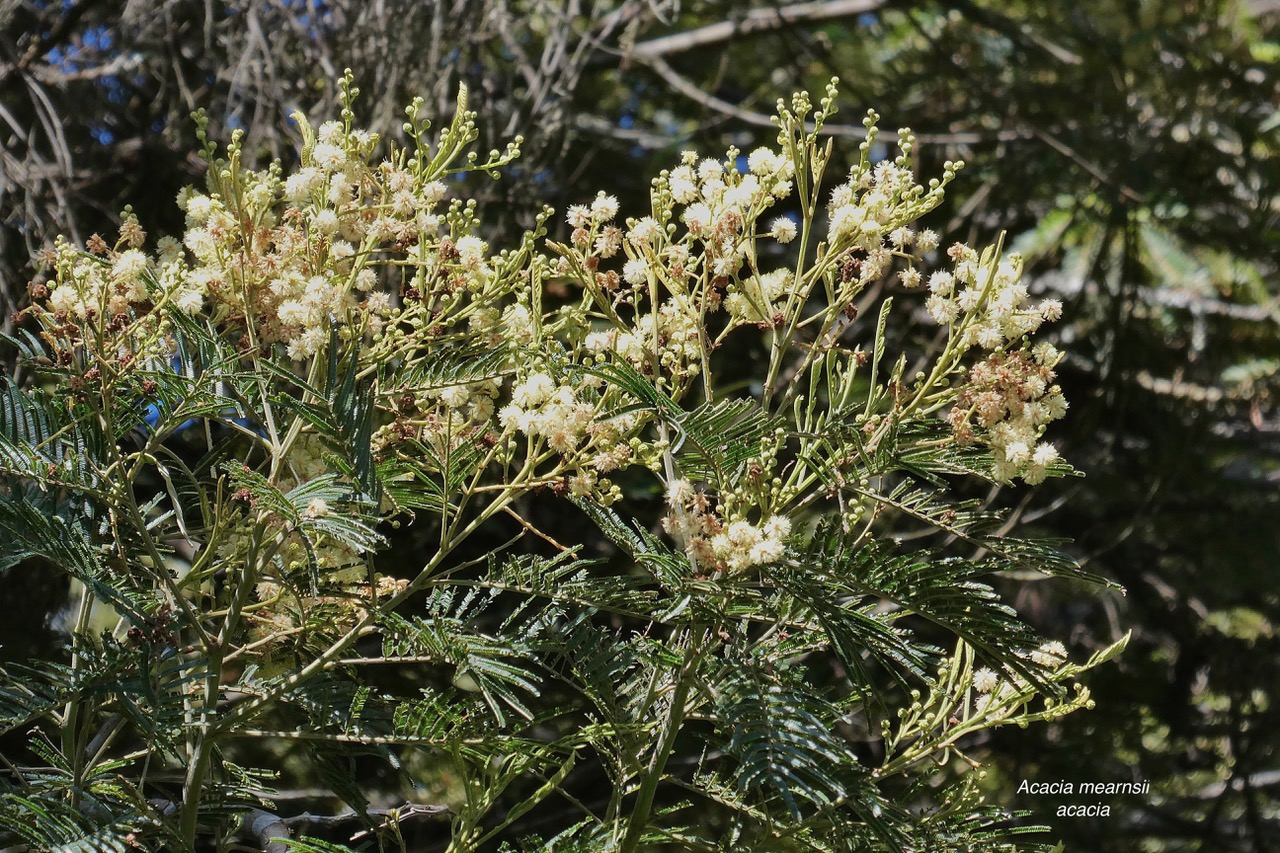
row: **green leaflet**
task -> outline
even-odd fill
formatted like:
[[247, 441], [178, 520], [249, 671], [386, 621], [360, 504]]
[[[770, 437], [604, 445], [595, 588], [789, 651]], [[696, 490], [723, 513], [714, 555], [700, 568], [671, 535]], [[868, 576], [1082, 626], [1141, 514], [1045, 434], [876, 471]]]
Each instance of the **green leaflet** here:
[[753, 399], [728, 399], [686, 410], [627, 363], [616, 361], [586, 371], [606, 380], [639, 401], [623, 410], [644, 409], [653, 413], [672, 428], [671, 443], [682, 473], [687, 479], [704, 481], [720, 486], [729, 483], [737, 467], [758, 454], [760, 441], [784, 423], [782, 418], [765, 412]]

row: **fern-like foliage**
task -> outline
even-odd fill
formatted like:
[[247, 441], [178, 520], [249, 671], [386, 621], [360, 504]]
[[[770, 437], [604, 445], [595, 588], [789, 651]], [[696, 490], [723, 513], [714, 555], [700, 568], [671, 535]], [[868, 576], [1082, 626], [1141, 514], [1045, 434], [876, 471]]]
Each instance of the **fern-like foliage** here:
[[[93, 540], [106, 541], [109, 529], [103, 525], [92, 531], [85, 530], [78, 520], [70, 521], [55, 515], [49, 515], [26, 501], [0, 498], [0, 534], [5, 535], [9, 543], [0, 557], [0, 570], [9, 568], [33, 557], [43, 558], [61, 567], [69, 574], [89, 587], [100, 600], [107, 602], [135, 623], [141, 623], [153, 597], [145, 585], [137, 583], [137, 578], [131, 578], [120, 561], [109, 564]], [[141, 574], [146, 571], [135, 564], [134, 568]]]
[[782, 425], [782, 418], [767, 413], [752, 399], [732, 398], [687, 409], [627, 364], [612, 362], [593, 369], [591, 373], [604, 379], [628, 396], [628, 403], [621, 411], [651, 411], [659, 421], [670, 426], [673, 452], [685, 477], [721, 486], [733, 482], [738, 466], [757, 455], [760, 441]]
[[30, 849], [58, 853], [132, 853], [135, 848], [133, 841], [147, 823], [127, 811], [120, 815], [104, 808], [89, 817], [81, 810], [57, 799], [26, 794], [19, 791], [0, 789], [0, 840], [10, 844], [22, 842]]
[[[839, 619], [849, 614], [837, 632], [849, 630], [865, 635], [859, 644], [873, 650], [881, 663], [900, 666], [917, 675], [929, 657], [929, 646], [914, 643], [915, 652], [894, 643], [894, 633], [872, 624], [890, 625], [906, 616], [919, 616], [962, 638], [997, 661], [1048, 690], [1052, 689], [1043, 679], [1041, 673], [1023, 657], [1025, 651], [1038, 645], [1035, 635], [984, 579], [1013, 567], [996, 557], [975, 562], [924, 551], [893, 554], [888, 546], [872, 541], [853, 551], [843, 546], [843, 534], [830, 524], [816, 534], [812, 547], [795, 564], [810, 578], [819, 578], [823, 593], [841, 606]], [[861, 620], [852, 615], [872, 602], [890, 602], [898, 607], [888, 618]], [[780, 574], [783, 584], [793, 569], [783, 569]], [[847, 636], [837, 647], [849, 645]]]
[[803, 805], [827, 807], [849, 796], [841, 777], [854, 760], [847, 743], [832, 732], [838, 713], [818, 696], [808, 695], [749, 670], [728, 676], [718, 692], [719, 714], [730, 737], [725, 749], [737, 762], [733, 777], [740, 788], [779, 798], [794, 820], [803, 817]]
[[[53, 272], [15, 344], [37, 384], [0, 384], [0, 571], [38, 564], [78, 581], [67, 648], [56, 658], [0, 668], [0, 734], [17, 743], [0, 770], [0, 841], [45, 850], [346, 850], [329, 835], [272, 842], [253, 827], [343, 823], [371, 849], [415, 848], [405, 825], [426, 813], [450, 818], [426, 834], [448, 851], [809, 851], [1023, 849], [959, 774], [921, 769], [962, 750], [984, 728], [1056, 718], [1089, 703], [1067, 683], [1120, 646], [1079, 667], [1034, 634], [999, 594], [996, 579], [1018, 570], [1088, 580], [1051, 544], [1009, 538], [997, 506], [954, 498], [957, 477], [997, 483], [1072, 475], [1042, 432], [1066, 407], [1052, 380], [1056, 354], [1027, 342], [1051, 307], [1029, 307], [1016, 260], [959, 246], [952, 250], [956, 301], [939, 287], [931, 314], [948, 317], [935, 352], [898, 351], [883, 298], [874, 324], [851, 323], [879, 268], [917, 264], [906, 227], [938, 204], [955, 165], [927, 187], [917, 184], [906, 135], [896, 160], [869, 163], [873, 116], [858, 167], [836, 192], [825, 241], [809, 240], [826, 195], [817, 129], [835, 112], [835, 85], [817, 105], [799, 95], [778, 112], [780, 150], [680, 166], [655, 180], [652, 216], [618, 225], [611, 196], [569, 209], [570, 243], [544, 243], [548, 211], [511, 251], [490, 250], [458, 172], [500, 173], [517, 151], [467, 157], [477, 132], [463, 91], [451, 123], [430, 140], [420, 101], [407, 109], [408, 148], [377, 152], [377, 137], [351, 127], [351, 77], [343, 78], [344, 119], [315, 128], [299, 115], [301, 172], [248, 169], [238, 136], [223, 154], [199, 132], [210, 173], [205, 190], [183, 193], [189, 232], [152, 257], [130, 219], [115, 246], [56, 247]], [[803, 194], [805, 250], [770, 274], [762, 215], [788, 193]], [[341, 814], [300, 814], [275, 784], [320, 787], [309, 807], [346, 805]], [[681, 201], [698, 182], [717, 210]], [[724, 357], [730, 336], [749, 358]]]

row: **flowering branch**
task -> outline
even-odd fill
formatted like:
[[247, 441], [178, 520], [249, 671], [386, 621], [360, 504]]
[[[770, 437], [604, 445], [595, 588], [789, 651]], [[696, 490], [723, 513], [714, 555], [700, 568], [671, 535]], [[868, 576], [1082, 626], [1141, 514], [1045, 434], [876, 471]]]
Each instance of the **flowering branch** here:
[[[943, 474], [1031, 484], [1071, 473], [1045, 432], [1067, 407], [1053, 373], [1061, 354], [1034, 337], [1061, 304], [1031, 301], [1017, 255], [943, 242], [919, 221], [938, 205], [961, 163], [921, 184], [914, 169], [915, 135], [902, 129], [893, 159], [874, 160], [878, 115], [867, 114], [855, 167], [828, 191], [835, 81], [815, 104], [805, 93], [777, 104], [775, 144], [708, 157], [689, 150], [653, 181], [647, 210], [627, 218], [617, 197], [601, 191], [564, 211], [565, 237], [551, 240], [549, 208], [515, 246], [497, 250], [486, 241], [468, 181], [499, 177], [519, 153], [519, 140], [482, 156], [465, 88], [448, 125], [435, 132], [417, 100], [405, 112], [405, 149], [353, 125], [355, 88], [346, 76], [340, 118], [314, 126], [302, 115], [299, 167], [249, 168], [239, 133], [222, 152], [198, 129], [209, 182], [179, 195], [187, 230], [144, 251], [146, 236], [130, 210], [115, 243], [55, 244], [28, 316], [37, 331], [21, 342], [46, 386], [0, 390], [0, 524], [19, 556], [42, 555], [84, 583], [71, 667], [18, 688], [0, 677], [0, 709], [18, 725], [63, 722], [59, 748], [75, 784], [49, 796], [83, 820], [81, 802], [139, 803], [154, 753], [171, 805], [136, 819], [161, 845], [190, 850], [230, 808], [260, 841], [304, 820], [277, 817], [253, 773], [228, 762], [235, 742], [277, 740], [343, 758], [359, 747], [448, 766], [454, 846], [474, 850], [505, 834], [555, 793], [583, 814], [566, 832], [585, 848], [631, 850], [680, 835], [660, 805], [666, 786], [695, 790], [748, 832], [820, 846], [855, 827], [912, 809], [877, 783], [996, 725], [1049, 718], [1087, 706], [1087, 693], [1063, 701], [1060, 686], [1090, 667], [1065, 664], [1066, 649], [1039, 645], [983, 577], [1026, 568], [1083, 578], [1065, 556], [992, 530], [991, 514], [949, 496]], [[877, 778], [866, 773], [839, 725], [851, 709], [874, 715], [881, 673], [926, 687], [902, 713]], [[584, 558], [588, 544], [535, 524], [527, 503], [568, 497], [620, 555], [614, 563]], [[935, 346], [923, 348], [897, 327], [893, 308], [917, 298], [938, 328]], [[408, 571], [382, 560], [392, 529], [413, 521], [420, 550]], [[604, 810], [590, 808], [572, 792], [584, 763], [610, 781]], [[957, 653], [941, 662], [917, 620], [957, 638]], [[902, 520], [935, 534], [913, 551], [893, 535]], [[844, 675], [823, 681], [797, 662], [827, 655]], [[115, 628], [89, 635], [96, 601], [116, 607]], [[117, 756], [127, 722], [151, 749]], [[942, 553], [957, 538], [981, 549], [978, 559]], [[918, 846], [905, 819], [891, 829], [901, 846]], [[366, 818], [366, 796], [339, 791]], [[127, 767], [136, 798], [117, 793]], [[391, 813], [379, 841], [399, 838]]]

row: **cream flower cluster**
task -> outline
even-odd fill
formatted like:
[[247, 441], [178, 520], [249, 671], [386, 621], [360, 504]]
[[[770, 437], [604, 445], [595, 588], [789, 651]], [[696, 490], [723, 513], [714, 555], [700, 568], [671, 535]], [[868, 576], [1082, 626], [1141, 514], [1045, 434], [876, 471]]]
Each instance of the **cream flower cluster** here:
[[973, 688], [982, 694], [992, 694], [1000, 685], [1000, 678], [994, 671], [989, 668], [984, 667], [976, 671], [973, 676]]
[[[747, 158], [747, 172], [739, 172], [737, 150], [730, 150], [725, 162], [712, 158], [699, 159], [694, 152], [684, 152], [680, 165], [659, 181], [655, 194], [655, 205], [669, 201], [685, 207], [678, 217], [686, 229], [684, 243], [692, 254], [695, 243], [702, 245], [700, 263], [713, 282], [737, 280], [745, 267], [751, 247], [752, 230], [757, 219], [778, 200], [789, 196], [793, 188], [794, 165], [790, 159], [768, 148], [755, 149]], [[770, 230], [779, 241], [786, 242], [794, 237], [794, 231], [775, 221]], [[706, 307], [713, 312], [718, 306], [714, 301]], [[684, 264], [691, 273], [697, 265]], [[755, 274], [748, 269], [747, 277]]]
[[838, 186], [832, 192], [830, 201], [829, 239], [833, 246], [855, 246], [869, 253], [882, 247], [886, 236], [910, 219], [902, 209], [904, 202], [914, 200], [923, 189], [916, 182], [912, 171], [885, 159], [870, 169], [862, 170], [857, 177]]
[[569, 454], [578, 448], [595, 417], [595, 406], [579, 399], [573, 388], [567, 385], [559, 385], [546, 373], [534, 373], [513, 388], [511, 403], [500, 410], [498, 416], [504, 429], [515, 429], [527, 436], [544, 439], [550, 447], [561, 454]]
[[1047, 668], [1055, 668], [1061, 666], [1067, 659], [1067, 650], [1061, 641], [1048, 641], [1030, 653], [1030, 657], [1035, 663]]
[[292, 360], [310, 358], [327, 342], [334, 323], [344, 326], [367, 317], [374, 328], [381, 328], [392, 307], [386, 293], [376, 292], [377, 274], [367, 263], [369, 247], [380, 239], [391, 240], [421, 231], [414, 212], [428, 210], [443, 198], [443, 185], [419, 186], [412, 207], [395, 204], [395, 195], [406, 195], [414, 184], [413, 175], [386, 162], [376, 171], [367, 164], [378, 139], [375, 134], [349, 130], [337, 122], [325, 122], [314, 135], [302, 119], [306, 144], [300, 170], [283, 181], [274, 167], [260, 172], [239, 168], [238, 150], [233, 145], [228, 164], [211, 180], [208, 194], [189, 188], [180, 193], [177, 204], [186, 212], [185, 246], [193, 260], [181, 274], [176, 304], [191, 312], [207, 306], [218, 319], [247, 318], [261, 344], [283, 344]]
[[605, 400], [594, 390], [601, 385], [601, 381], [587, 381], [580, 389], [558, 381], [546, 372], [535, 372], [516, 382], [511, 390], [511, 401], [497, 412], [497, 417], [505, 437], [508, 458], [516, 452], [515, 435], [523, 435], [531, 439], [530, 452], [549, 459], [563, 487], [576, 496], [591, 495], [607, 506], [622, 497], [621, 488], [602, 475], [638, 464], [655, 465], [655, 450], [636, 436], [643, 416], [633, 411], [601, 419], [598, 413]]
[[228, 160], [213, 163], [207, 193], [188, 187], [176, 199], [187, 218], [181, 243], [168, 237], [158, 241], [154, 258], [141, 251], [141, 229], [121, 229], [132, 237], [127, 249], [100, 252], [105, 258], [78, 252], [63, 244], [56, 249], [57, 276], [48, 298], [49, 308], [82, 319], [93, 314], [142, 314], [149, 303], [166, 302], [189, 315], [207, 311], [215, 320], [252, 331], [260, 345], [283, 344], [292, 359], [313, 356], [328, 340], [333, 325], [380, 329], [393, 308], [389, 295], [376, 289], [378, 276], [368, 263], [370, 250], [381, 241], [420, 241], [435, 232], [432, 210], [442, 202], [445, 187], [440, 182], [424, 182], [410, 170], [389, 161], [374, 169], [367, 164], [378, 137], [327, 121], [304, 149], [302, 169], [283, 181], [276, 166], [259, 171], [240, 168], [238, 142], [228, 148]]
[[672, 200], [685, 207], [683, 219], [693, 235], [699, 237], [712, 233], [728, 217], [737, 217], [739, 223], [753, 217], [753, 213], [770, 205], [772, 200], [784, 198], [791, 193], [794, 167], [791, 161], [768, 148], [761, 147], [747, 157], [748, 171], [742, 174], [736, 167], [736, 151], [730, 151], [727, 163], [713, 158], [700, 158], [695, 152], [687, 151], [682, 154], [681, 163], [668, 174], [667, 184]]
[[[185, 188], [176, 199], [186, 218], [182, 239], [161, 238], [153, 256], [141, 251], [143, 236], [134, 217], [127, 217], [120, 242], [113, 250], [95, 237], [87, 254], [60, 243], [52, 255], [57, 274], [47, 290], [47, 307], [79, 321], [92, 316], [141, 318], [155, 305], [206, 316], [239, 338], [242, 349], [279, 350], [293, 360], [308, 360], [325, 346], [335, 330], [345, 339], [366, 334], [374, 342], [390, 331], [389, 349], [399, 347], [409, 325], [438, 337], [463, 320], [490, 333], [496, 324], [493, 304], [515, 287], [514, 281], [497, 282], [488, 245], [475, 234], [474, 202], [453, 199], [441, 179], [451, 164], [411, 150], [391, 150], [377, 162], [378, 136], [333, 120], [313, 128], [300, 114], [296, 116], [303, 138], [300, 167], [286, 178], [278, 163], [258, 172], [241, 166], [240, 134], [234, 134], [222, 160], [208, 147], [210, 169], [206, 189]], [[463, 145], [474, 137], [473, 114], [463, 108], [443, 137]], [[469, 160], [465, 169], [492, 169], [518, 156], [518, 141], [485, 161]], [[409, 123], [418, 146], [428, 146], [415, 120]], [[344, 79], [344, 96], [355, 96]]]
[[[363, 557], [347, 544], [326, 535], [312, 536], [310, 556], [298, 533], [290, 533], [280, 552], [286, 572], [299, 574], [309, 571], [312, 557], [319, 568], [324, 585], [343, 585], [360, 582], [365, 576]], [[333, 471], [328, 457], [330, 453], [317, 435], [304, 433], [297, 438], [290, 447], [285, 466], [286, 474], [279, 485], [287, 491]], [[301, 515], [306, 519], [321, 518], [337, 511], [321, 498], [310, 500]]]
[[52, 258], [56, 271], [53, 287], [47, 289], [47, 307], [79, 322], [94, 317], [117, 317], [151, 300], [159, 287], [159, 264], [139, 249], [146, 238], [132, 212], [126, 211], [119, 241], [113, 250], [98, 241], [97, 254], [82, 253], [60, 238], [55, 245]]
[[713, 537], [710, 543], [713, 551], [729, 570], [740, 570], [776, 561], [784, 554], [791, 527], [790, 521], [784, 516], [774, 515], [758, 526], [742, 520], [729, 523], [722, 532]]
[[291, 489], [324, 475], [330, 470], [330, 464], [326, 457], [327, 451], [321, 439], [313, 434], [303, 433], [291, 444], [284, 468], [287, 475], [281, 482], [282, 488]]
[[655, 358], [667, 374], [679, 380], [697, 375], [700, 369], [702, 323], [689, 296], [675, 294], [662, 303], [656, 313], [642, 314], [629, 331], [613, 330], [591, 332], [584, 337], [583, 346], [588, 353], [601, 354], [611, 352], [642, 370]]
[[1061, 315], [1062, 305], [1058, 300], [1048, 299], [1030, 306], [1028, 290], [1021, 281], [1022, 259], [1017, 253], [997, 262], [993, 257], [980, 258], [975, 249], [957, 243], [947, 251], [954, 264], [953, 272], [935, 271], [927, 281], [930, 293], [925, 306], [932, 318], [941, 325], [955, 326], [958, 318], [962, 318], [962, 345], [995, 350], [1021, 338], [1035, 333], [1045, 321], [1056, 321]]
[[1054, 368], [1061, 356], [1051, 344], [1041, 343], [1030, 349], [991, 353], [972, 368], [948, 418], [952, 429], [961, 444], [980, 442], [990, 446], [994, 455], [993, 474], [998, 481], [1009, 482], [1016, 476], [1033, 485], [1044, 481], [1048, 469], [1059, 457], [1053, 445], [1039, 440], [1046, 424], [1063, 416], [1068, 406], [1059, 387], [1050, 384], [1055, 377]]
[[[767, 321], [773, 314], [769, 301], [778, 299], [787, 283], [778, 275], [761, 280], [753, 264], [757, 220], [770, 207], [793, 191], [794, 166], [790, 157], [762, 146], [743, 158], [732, 148], [723, 161], [685, 151], [678, 166], [659, 175], [652, 192], [653, 215], [627, 221], [625, 231], [612, 223], [619, 209], [615, 198], [601, 194], [589, 205], [574, 205], [568, 212], [574, 256], [562, 257], [558, 271], [591, 287], [614, 306], [610, 327], [589, 332], [583, 342], [588, 353], [601, 356], [609, 352], [650, 374], [656, 365], [660, 382], [685, 383], [700, 373], [707, 317], [728, 304], [734, 323]], [[765, 233], [784, 243], [797, 235], [793, 221], [781, 217]], [[622, 254], [620, 269], [610, 269], [602, 264]]]
[[[865, 122], [869, 138], [863, 146], [864, 157], [852, 170], [848, 179], [832, 191], [829, 204], [828, 243], [836, 255], [859, 251], [858, 284], [866, 284], [888, 271], [894, 253], [904, 254], [912, 249], [923, 255], [937, 248], [938, 236], [932, 231], [915, 232], [909, 225], [942, 202], [945, 187], [963, 166], [960, 162], [946, 161], [942, 179], [931, 179], [927, 188], [917, 182], [913, 166], [915, 139], [907, 128], [899, 131], [899, 157], [870, 164], [865, 154], [876, 137], [878, 116], [872, 111]], [[904, 275], [904, 282], [910, 287], [919, 279], [913, 269]], [[853, 277], [846, 273], [842, 278], [847, 281]]]
[[791, 521], [783, 515], [773, 515], [758, 525], [743, 519], [725, 521], [711, 508], [709, 498], [686, 480], [679, 479], [669, 482], [666, 492], [668, 511], [663, 520], [664, 530], [682, 544], [700, 566], [721, 570], [740, 571], [779, 560], [785, 553], [787, 540], [791, 532]]
[[[987, 713], [998, 708], [1020, 692], [1028, 690], [1025, 682], [1021, 677], [1002, 678], [1000, 673], [984, 666], [973, 673], [972, 682], [973, 689], [980, 695], [975, 704], [975, 710], [980, 713]], [[1035, 650], [1017, 652], [1020, 658], [1029, 659], [1041, 667], [1050, 670], [1057, 670], [1066, 665], [1068, 658], [1068, 651], [1062, 642], [1054, 640], [1045, 642]]]
[[647, 350], [656, 349], [659, 365], [663, 372], [680, 381], [697, 375], [700, 369], [702, 321], [691, 298], [683, 295], [676, 295], [664, 302], [655, 314], [644, 315], [636, 324], [636, 333], [639, 337], [641, 347]]
[[793, 283], [793, 273], [786, 269], [780, 269], [764, 274], [745, 279], [735, 287], [731, 287], [724, 301], [725, 308], [734, 319], [741, 322], [771, 323], [778, 306], [783, 302]]

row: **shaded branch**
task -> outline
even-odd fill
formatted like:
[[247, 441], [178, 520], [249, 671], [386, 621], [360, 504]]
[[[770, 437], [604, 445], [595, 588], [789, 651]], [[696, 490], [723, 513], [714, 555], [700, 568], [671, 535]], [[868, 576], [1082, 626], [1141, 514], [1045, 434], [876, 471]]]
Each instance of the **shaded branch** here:
[[[751, 125], [772, 128], [776, 127], [769, 115], [739, 107], [702, 90], [680, 74], [660, 56], [647, 57], [635, 57], [650, 68], [674, 90], [709, 109]], [[961, 132], [957, 133], [915, 133], [917, 142], [941, 144], [974, 144], [991, 141], [1007, 141], [1030, 138], [1034, 133], [1021, 130], [1004, 130], [992, 133]], [[860, 125], [852, 125], [827, 123], [822, 126], [822, 136], [862, 139], [866, 137], [866, 129]], [[814, 126], [811, 122], [806, 122], [806, 129], [811, 132]]]
[[[389, 828], [415, 818], [447, 817], [453, 814], [449, 806], [437, 804], [406, 804], [401, 806], [385, 809], [369, 809], [362, 813], [350, 810], [334, 815], [316, 815], [307, 813], [280, 819], [287, 832], [290, 828], [331, 827], [362, 820], [367, 817], [383, 818], [380, 828]], [[365, 829], [354, 834], [350, 840], [357, 841], [372, 834], [371, 830]]]
[[[446, 817], [453, 813], [448, 805], [410, 803], [401, 806], [383, 809], [369, 809], [363, 812], [349, 810], [333, 815], [319, 815], [306, 812], [285, 818], [264, 809], [256, 808], [247, 809], [238, 834], [242, 838], [251, 839], [266, 853], [286, 853], [288, 846], [285, 842], [304, 830], [314, 827], [327, 828], [371, 818], [382, 818], [379, 829], [398, 825], [415, 818]], [[174, 814], [178, 807], [172, 800], [152, 799], [150, 804], [164, 815]], [[350, 840], [355, 841], [372, 834], [371, 830], [365, 829], [352, 836]], [[326, 791], [314, 791], [312, 795], [331, 794]]]
[[243, 832], [250, 836], [265, 853], [286, 853], [288, 848], [284, 841], [292, 837], [288, 823], [273, 813], [260, 809], [251, 809], [243, 824]]
[[711, 45], [727, 42], [750, 34], [780, 29], [802, 22], [855, 16], [878, 10], [887, 4], [887, 0], [826, 0], [822, 2], [801, 3], [752, 10], [734, 20], [719, 22], [691, 30], [638, 43], [628, 51], [628, 56], [642, 61], [646, 61]]

